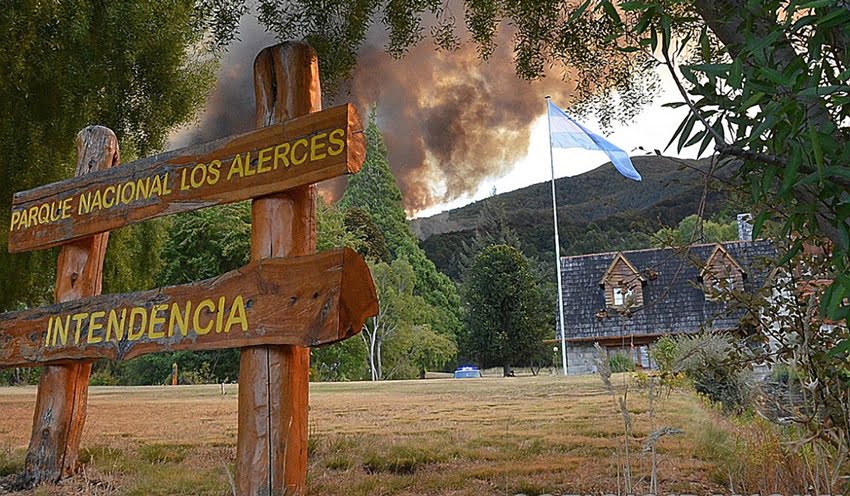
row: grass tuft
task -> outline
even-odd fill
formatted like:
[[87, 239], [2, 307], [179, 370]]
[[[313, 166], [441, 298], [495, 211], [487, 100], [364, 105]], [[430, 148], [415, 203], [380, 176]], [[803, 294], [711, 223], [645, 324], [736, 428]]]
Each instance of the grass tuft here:
[[187, 446], [183, 445], [167, 444], [144, 444], [139, 449], [139, 455], [142, 460], [151, 464], [178, 464], [184, 461], [189, 450]]
[[384, 472], [402, 475], [412, 474], [423, 467], [435, 463], [445, 461], [445, 457], [434, 451], [403, 445], [389, 447], [384, 451], [376, 451], [368, 453], [364, 458], [363, 467], [366, 472], [371, 474]]

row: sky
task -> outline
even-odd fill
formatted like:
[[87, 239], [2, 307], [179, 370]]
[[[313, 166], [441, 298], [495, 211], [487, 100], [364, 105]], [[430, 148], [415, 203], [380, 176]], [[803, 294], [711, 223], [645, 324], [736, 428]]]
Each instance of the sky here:
[[[420, 42], [400, 61], [389, 56], [384, 49], [386, 34], [376, 25], [358, 54], [358, 64], [350, 80], [349, 89], [329, 99], [325, 105], [355, 104], [365, 121], [372, 105], [377, 103], [377, 121], [389, 151], [390, 166], [400, 186], [409, 216], [425, 217], [490, 196], [551, 179], [544, 95], [551, 95], [553, 103], [569, 112], [577, 81], [549, 76], [533, 82], [523, 81], [516, 77], [509, 32], [499, 33], [500, 42], [488, 62], [481, 61], [475, 46], [468, 42], [452, 52], [436, 50], [432, 43]], [[229, 47], [222, 60], [215, 87], [197, 121], [176, 130], [169, 139], [169, 149], [200, 143], [250, 130], [254, 125], [252, 62], [259, 50], [277, 42], [250, 14], [242, 19], [239, 39]], [[656, 148], [666, 155], [693, 158], [696, 148], [678, 155], [674, 149], [663, 150], [686, 113], [685, 108], [671, 109], [661, 105], [682, 100], [668, 74], [659, 71], [660, 91], [653, 102], [627, 124], [614, 124], [604, 135], [631, 155], [650, 154]], [[608, 162], [604, 153], [573, 149], [554, 151], [555, 177], [578, 175]], [[320, 191], [329, 202], [339, 198], [345, 186], [344, 179], [320, 183]], [[580, 120], [587, 127], [599, 133], [600, 127], [591, 114]]]
[[[602, 133], [599, 124], [592, 118], [581, 120], [583, 125], [600, 134], [632, 156], [654, 154], [655, 149], [661, 150], [664, 155], [685, 158], [695, 158], [698, 146], [683, 149], [681, 153], [676, 153], [675, 144], [665, 151], [668, 142], [687, 113], [685, 107], [674, 108], [662, 107], [665, 103], [683, 101], [671, 77], [666, 72], [658, 72], [662, 82], [660, 93], [653, 103], [644, 109], [631, 123], [624, 125], [615, 125], [609, 130], [610, 134]], [[426, 217], [488, 197], [494, 192], [503, 193], [552, 179], [548, 143], [548, 130], [545, 103], [540, 101], [540, 115], [532, 125], [529, 145], [526, 155], [508, 167], [506, 174], [488, 178], [482, 182], [475, 193], [446, 202], [439, 203], [417, 212], [416, 217]], [[556, 178], [578, 175], [601, 166], [609, 160], [603, 152], [574, 149], [553, 149], [554, 171]], [[439, 193], [439, 184], [433, 186]]]

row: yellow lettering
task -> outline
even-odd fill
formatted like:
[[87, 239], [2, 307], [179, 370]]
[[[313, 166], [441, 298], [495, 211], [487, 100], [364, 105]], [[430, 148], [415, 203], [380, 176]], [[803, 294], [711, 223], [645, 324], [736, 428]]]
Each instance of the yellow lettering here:
[[[329, 141], [332, 145], [328, 147], [328, 152], [331, 156], [335, 156], [340, 154], [343, 150], [346, 142], [342, 139], [346, 132], [342, 129], [336, 129], [330, 133], [329, 137]], [[334, 148], [333, 145], [337, 145], [337, 148]]]
[[194, 315], [193, 322], [194, 328], [196, 333], [200, 335], [204, 335], [210, 332], [214, 324], [212, 317], [207, 326], [203, 328], [200, 324], [201, 309], [205, 307], [209, 308], [209, 311], [215, 311], [215, 305], [213, 301], [209, 299], [205, 299], [199, 303], [195, 310]]
[[29, 227], [27, 212], [27, 210], [22, 210], [21, 212], [20, 210], [21, 216], [21, 217], [18, 228], [22, 227], [25, 228]]
[[166, 172], [163, 177], [162, 182], [162, 195], [167, 195], [172, 193], [172, 192], [169, 186], [169, 182], [168, 178], [169, 174], [170, 173]]
[[78, 215], [87, 214], [90, 210], [90, 202], [91, 192], [86, 192], [79, 195], [78, 211]]
[[150, 197], [150, 176], [142, 179], [138, 179], [135, 186], [136, 190], [135, 200], [137, 201], [141, 198], [142, 199], [146, 199]]
[[96, 190], [93, 195], [90, 207], [92, 211], [95, 210], [102, 210], [102, 193], [100, 190]]
[[[291, 161], [293, 165], [299, 165], [303, 163], [307, 160], [308, 156], [308, 152], [306, 149], [309, 145], [308, 141], [304, 137], [295, 142], [292, 146]], [[303, 157], [300, 159], [296, 158], [295, 153], [296, 153], [296, 149], [299, 145], [303, 145], [305, 149]]]
[[76, 323], [75, 330], [75, 344], [79, 344], [82, 327], [82, 321], [85, 320], [88, 315], [87, 313], [79, 313], [72, 316], [72, 320]]
[[168, 304], [160, 304], [152, 306], [149, 322], [148, 336], [152, 339], [157, 339], [165, 336], [164, 330], [155, 331], [155, 328], [160, 325], [165, 323], [166, 319], [158, 315], [161, 312], [168, 309]]
[[62, 214], [61, 218], [64, 219], [70, 218], [70, 214], [72, 197], [70, 197], [63, 200], [61, 206], [62, 210]]
[[[117, 202], [116, 191], [116, 187], [111, 185], [112, 186], [108, 186], [104, 189], [103, 196], [103, 204], [104, 208], [110, 208]], [[112, 196], [108, 197], [111, 191]]]
[[318, 142], [326, 137], [327, 137], [327, 133], [320, 133], [311, 137], [311, 144], [310, 161], [316, 161], [324, 158], [327, 156], [325, 152], [318, 153], [327, 145], [323, 142]]
[[236, 155], [233, 160], [228, 173], [227, 180], [230, 180], [233, 175], [237, 173], [240, 177], [244, 177], [244, 173], [243, 168], [241, 155]]
[[177, 325], [182, 335], [185, 337], [188, 333], [189, 315], [192, 305], [191, 301], [186, 301], [185, 314], [181, 317], [179, 308], [177, 303], [173, 303], [171, 309], [169, 316], [168, 331], [168, 335], [169, 337], [173, 336], [175, 324]]
[[186, 179], [187, 169], [185, 168], [181, 170], [181, 174], [180, 189], [182, 191], [184, 191], [190, 188], [190, 186], [186, 184]]
[[214, 160], [209, 163], [208, 170], [209, 175], [208, 178], [208, 184], [213, 185], [217, 183], [220, 177], [220, 168], [222, 164], [219, 160]]
[[[128, 204], [132, 202], [135, 195], [136, 185], [134, 181], [129, 181], [123, 185], [123, 188], [120, 196], [122, 204]], [[131, 192], [127, 195], [128, 190]]]
[[59, 220], [60, 219], [61, 209], [60, 210], [61, 205], [56, 202], [52, 202], [51, 205], [50, 221], [55, 222]]
[[[190, 177], [190, 183], [193, 189], [202, 186], [206, 179], [206, 167], [204, 163], [199, 163], [194, 166], [191, 172]], [[200, 171], [200, 175], [196, 175], [196, 171]]]
[[280, 162], [282, 162], [282, 167], [289, 167], [289, 162], [288, 155], [290, 148], [290, 143], [283, 143], [276, 146], [274, 152], [274, 158], [273, 169], [276, 170], [281, 165]]
[[32, 226], [37, 226], [38, 224], [38, 206], [35, 206], [30, 208], [28, 212], [29, 214], [29, 225]]
[[269, 147], [259, 151], [258, 157], [257, 170], [260, 173], [268, 172], [272, 169], [268, 166], [263, 167], [266, 163], [270, 162], [272, 158], [271, 153], [273, 151], [273, 147]]
[[95, 331], [103, 329], [104, 325], [101, 323], [97, 322], [97, 320], [106, 316], [106, 311], [95, 311], [90, 314], [88, 329], [87, 339], [87, 343], [92, 344], [101, 342], [104, 338], [101, 336], [94, 336]]
[[16, 225], [20, 219], [21, 215], [21, 211], [13, 211], [11, 217], [11, 219], [10, 230], [14, 230], [16, 229]]
[[50, 346], [50, 342], [52, 334], [53, 327], [53, 323], [55, 319], [58, 319], [58, 317], [49, 317], [48, 322], [48, 326], [46, 334], [45, 333], [44, 346], [46, 347]]
[[64, 327], [62, 324], [61, 317], [58, 316], [56, 317], [54, 333], [52, 337], [53, 346], [56, 346], [57, 336], [61, 337], [61, 343], [63, 346], [67, 344], [67, 339], [68, 331], [70, 328], [70, 315], [65, 317]]
[[45, 224], [49, 223], [50, 217], [50, 205], [46, 203], [39, 206], [39, 212], [38, 216], [40, 224]]
[[157, 175], [153, 177], [150, 194], [152, 196], [157, 196], [155, 197], [161, 196], [162, 192], [162, 181], [161, 176]]
[[239, 294], [232, 304], [228, 318], [226, 322], [224, 331], [225, 333], [229, 332], [233, 325], [239, 324], [244, 332], [248, 331], [248, 325], [244, 303], [243, 297]]
[[251, 160], [251, 152], [247, 152], [244, 164], [245, 177], [251, 176], [256, 174], [256, 170], [252, 169], [251, 166], [252, 165]]
[[120, 320], [119, 322], [117, 311], [113, 309], [109, 311], [107, 323], [106, 334], [105, 338], [108, 342], [110, 340], [114, 330], [117, 342], [123, 340], [126, 319], [127, 309], [121, 309]]
[[[145, 333], [147, 321], [147, 313], [144, 308], [134, 307], [130, 309], [128, 326], [127, 330], [128, 336], [128, 340], [132, 341], [137, 340]], [[134, 329], [135, 319], [138, 315], [140, 324], [138, 332]]]

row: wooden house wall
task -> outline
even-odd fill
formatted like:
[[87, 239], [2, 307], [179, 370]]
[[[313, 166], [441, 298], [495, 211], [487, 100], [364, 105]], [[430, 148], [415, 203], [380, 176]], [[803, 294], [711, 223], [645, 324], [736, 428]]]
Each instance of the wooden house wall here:
[[611, 307], [615, 307], [614, 296], [614, 288], [619, 287], [623, 288], [625, 294], [631, 288], [635, 302], [635, 306], [643, 306], [643, 294], [640, 275], [635, 273], [621, 257], [615, 264], [605, 278], [604, 283], [604, 287], [606, 306]]
[[712, 278], [722, 281], [725, 285], [726, 278], [730, 278], [733, 280], [734, 288], [727, 288], [739, 290], [744, 288], [744, 283], [743, 274], [736, 264], [730, 258], [729, 254], [722, 252], [718, 252], [710, 261], [706, 268], [706, 272], [703, 278], [704, 285], [709, 288], [713, 283]]

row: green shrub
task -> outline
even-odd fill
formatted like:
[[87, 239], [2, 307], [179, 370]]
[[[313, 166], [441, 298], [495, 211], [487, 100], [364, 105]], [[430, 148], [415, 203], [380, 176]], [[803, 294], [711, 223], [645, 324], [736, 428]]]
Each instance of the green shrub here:
[[41, 372], [41, 368], [33, 367], [19, 367], [0, 370], [0, 386], [24, 386], [37, 384], [39, 380]]
[[672, 374], [678, 350], [677, 342], [671, 336], [664, 336], [657, 341], [651, 348], [649, 353], [651, 358], [656, 364], [663, 375]]
[[685, 374], [696, 391], [706, 396], [712, 401], [720, 403], [726, 411], [742, 412], [748, 406], [750, 398], [751, 382], [750, 371], [741, 366], [741, 361], [737, 355], [731, 336], [725, 333], [709, 333], [688, 335], [684, 334], [674, 337], [677, 349], [674, 370]]
[[113, 386], [118, 385], [118, 380], [113, 376], [109, 370], [100, 370], [92, 374], [90, 378], [90, 386]]
[[615, 353], [609, 356], [609, 365], [612, 373], [629, 372], [633, 372], [635, 369], [634, 361], [627, 355], [623, 353]]

